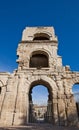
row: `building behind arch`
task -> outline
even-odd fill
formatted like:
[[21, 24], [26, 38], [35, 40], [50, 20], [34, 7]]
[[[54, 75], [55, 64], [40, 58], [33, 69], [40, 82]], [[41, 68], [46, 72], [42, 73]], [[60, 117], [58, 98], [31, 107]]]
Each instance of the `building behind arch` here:
[[79, 83], [79, 72], [73, 72], [71, 71], [69, 66], [63, 66], [62, 63], [62, 57], [57, 54], [58, 46], [58, 40], [55, 34], [54, 29], [53, 27], [28, 27], [23, 30], [22, 39], [20, 43], [18, 44], [17, 53], [18, 57], [17, 61], [18, 63], [18, 67], [12, 74], [8, 73], [0, 73], [0, 121], [0, 125], [4, 126], [17, 125], [25, 125], [30, 122], [29, 121], [29, 116], [30, 114], [29, 109], [29, 105], [30, 101], [29, 98], [31, 86], [35, 83], [35, 85], [45, 84], [45, 85], [51, 92], [50, 91], [51, 99], [49, 96], [49, 100], [50, 98], [52, 103], [51, 106], [52, 110], [51, 115], [52, 118], [50, 118], [49, 123], [52, 123], [53, 125], [68, 126], [77, 125], [77, 124], [79, 120], [79, 115], [77, 111], [76, 104], [74, 100], [72, 90], [72, 86], [77, 83]]

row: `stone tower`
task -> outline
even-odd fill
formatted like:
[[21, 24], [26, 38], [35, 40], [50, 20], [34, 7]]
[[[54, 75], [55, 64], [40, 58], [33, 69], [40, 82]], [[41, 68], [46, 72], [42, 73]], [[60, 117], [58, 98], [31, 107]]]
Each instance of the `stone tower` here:
[[32, 88], [36, 85], [45, 85], [47, 88], [49, 92], [48, 104], [48, 110], [51, 106], [51, 111], [46, 113], [48, 113], [47, 119], [47, 122], [51, 123], [55, 125], [75, 125], [78, 123], [78, 119], [79, 119], [77, 111], [76, 104], [74, 100], [72, 90], [72, 86], [77, 83], [79, 83], [79, 72], [73, 72], [71, 71], [69, 66], [63, 66], [62, 63], [62, 58], [57, 54], [58, 44], [58, 40], [56, 36], [55, 35], [54, 28], [52, 27], [28, 27], [26, 28], [25, 28], [22, 35], [22, 39], [20, 43], [19, 42], [17, 51], [18, 59], [17, 58], [18, 65], [18, 69], [13, 72], [12, 74], [8, 73], [0, 73], [0, 125], [24, 125], [30, 122], [30, 117], [32, 117], [31, 108], [30, 103], [32, 103], [32, 96], [31, 98]]

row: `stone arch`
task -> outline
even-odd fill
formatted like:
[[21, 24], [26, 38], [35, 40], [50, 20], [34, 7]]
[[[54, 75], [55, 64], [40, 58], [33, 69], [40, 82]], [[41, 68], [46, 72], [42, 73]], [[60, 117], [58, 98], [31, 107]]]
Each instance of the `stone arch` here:
[[[51, 40], [52, 34], [50, 32], [43, 30], [41, 31], [36, 31], [33, 36], [33, 41], [35, 37], [41, 37], [39, 36], [43, 37], [43, 35], [46, 39], [47, 37], [47, 40]], [[43, 38], [43, 40], [44, 40], [44, 39]]]
[[37, 51], [33, 51], [30, 58], [29, 67], [38, 67], [36, 68], [41, 67], [49, 67], [49, 57], [48, 53], [47, 53], [44, 51], [39, 50]]
[[[72, 89], [72, 93], [74, 98], [74, 103], [75, 101], [76, 108], [78, 119], [79, 120], [79, 77], [75, 77], [73, 80], [72, 88], [70, 89]], [[78, 90], [75, 89], [77, 89], [78, 87]]]
[[46, 33], [42, 32], [43, 33], [35, 33], [34, 36], [33, 40], [50, 40], [50, 36]]
[[30, 50], [30, 55], [29, 56], [31, 57], [33, 53], [38, 52], [42, 52], [50, 58], [51, 56], [51, 55], [50, 51], [44, 48], [35, 48], [34, 50], [34, 48]]
[[52, 55], [50, 51], [47, 49], [40, 47], [42, 48], [35, 48], [34, 50], [34, 48], [30, 50], [29, 59], [28, 57], [30, 63], [30, 59], [33, 53], [37, 52], [41, 52], [47, 56], [48, 58], [48, 64], [50, 68], [50, 64], [51, 56]]
[[[27, 114], [28, 112], [28, 122], [32, 123], [34, 122], [31, 122], [34, 118], [32, 114], [31, 116], [32, 112], [32, 108], [33, 104], [32, 99], [32, 95], [31, 97], [33, 87], [35, 87], [37, 85], [42, 85], [46, 87], [48, 91], [48, 102], [47, 107], [48, 105], [47, 110], [47, 115], [49, 116], [46, 117], [46, 121], [52, 123], [53, 123], [54, 118], [53, 111], [53, 94], [55, 94], [57, 87], [54, 81], [52, 80], [48, 77], [44, 76], [41, 77], [37, 76], [39, 77], [35, 76], [31, 78], [31, 81], [29, 85], [28, 92], [28, 100], [29, 108]], [[48, 111], [50, 110], [50, 115]]]
[[51, 86], [50, 85], [47, 81], [41, 80], [35, 80], [35, 81], [31, 83], [30, 87], [30, 91], [34, 86], [38, 85], [42, 85], [45, 86], [48, 90], [49, 94], [50, 92], [52, 96], [53, 95]]
[[[47, 89], [48, 93], [48, 101], [51, 101], [52, 103], [53, 96], [53, 92], [51, 87], [49, 83], [43, 80], [35, 80], [35, 81], [31, 83], [29, 91], [29, 102], [32, 101], [32, 94], [31, 96], [33, 88], [39, 85], [43, 85], [43, 87], [45, 87]], [[42, 98], [42, 100], [43, 100], [43, 99]]]
[[79, 84], [79, 77], [77, 77], [73, 78], [72, 80], [70, 80], [71, 85], [70, 86], [71, 92], [73, 95], [72, 89], [73, 85], [78, 84]]
[[45, 76], [32, 76], [30, 81], [30, 79], [28, 79], [29, 83], [27, 89], [27, 93], [29, 94], [31, 84], [36, 81], [36, 82], [39, 81], [43, 81], [41, 82], [45, 83], [49, 84], [50, 88], [53, 94], [54, 91], [58, 91], [56, 90], [58, 89], [56, 84], [55, 81], [50, 78], [51, 77]]

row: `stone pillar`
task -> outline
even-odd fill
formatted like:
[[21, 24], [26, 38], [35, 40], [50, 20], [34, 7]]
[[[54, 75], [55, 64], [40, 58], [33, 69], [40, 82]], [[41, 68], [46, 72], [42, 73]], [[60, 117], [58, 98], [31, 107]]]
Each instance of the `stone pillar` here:
[[[60, 127], [61, 126], [65, 126], [66, 124], [66, 116], [65, 107], [65, 103], [64, 102], [65, 98], [61, 99], [63, 98], [59, 99], [58, 100], [58, 110], [59, 122]], [[63, 96], [64, 96], [64, 95], [63, 94]]]
[[34, 122], [34, 115], [33, 106], [33, 102], [31, 100], [29, 103], [29, 122], [32, 123]]
[[24, 125], [28, 123], [29, 113], [29, 105], [28, 90], [28, 86], [26, 82], [25, 75], [21, 73], [19, 75], [19, 82], [18, 86], [16, 99], [15, 108], [14, 120], [13, 125]]
[[25, 89], [27, 85], [26, 83], [25, 85], [25, 78], [22, 73], [21, 75], [20, 73], [19, 78], [19, 82], [17, 92], [16, 102], [15, 107], [15, 112], [13, 125], [23, 125], [27, 123], [28, 119], [28, 97], [27, 90]]
[[69, 97], [69, 99], [67, 99], [67, 111], [66, 109], [67, 113], [67, 123], [69, 126], [76, 125], [78, 122], [78, 116], [77, 111], [76, 104], [74, 100], [74, 98], [71, 94]]
[[59, 123], [58, 118], [58, 106], [57, 93], [56, 91], [53, 91], [53, 114], [54, 124], [57, 125], [58, 125], [58, 121]]
[[54, 124], [57, 125], [59, 124], [58, 118], [58, 114], [57, 103], [57, 99], [53, 99], [53, 114]]
[[20, 92], [18, 95], [16, 105], [15, 112], [14, 121], [13, 125], [23, 125], [27, 123], [27, 101], [26, 92]]
[[14, 110], [15, 102], [16, 94], [11, 92], [6, 92], [5, 99], [4, 100], [2, 109], [1, 114], [1, 118], [0, 125], [3, 124], [4, 126], [7, 125], [12, 125], [13, 118]]
[[46, 120], [47, 118], [47, 122], [52, 123], [53, 118], [52, 113], [53, 112], [52, 109], [52, 102], [50, 101], [48, 101], [47, 110], [46, 117], [47, 115]]
[[2, 90], [0, 96], [0, 116], [1, 118], [2, 106], [3, 108], [3, 103], [5, 99], [6, 89], [6, 87], [2, 87]]
[[[0, 125], [8, 126], [7, 125], [9, 126], [10, 125], [12, 125], [14, 112], [15, 105], [16, 95], [16, 91], [18, 84], [18, 76], [14, 77], [11, 77], [8, 82], [7, 88], [4, 99], [2, 107], [1, 116], [0, 121]], [[15, 79], [15, 83], [14, 81]]]
[[26, 119], [26, 123], [29, 123], [29, 96], [27, 92], [26, 94], [26, 114], [27, 112]]

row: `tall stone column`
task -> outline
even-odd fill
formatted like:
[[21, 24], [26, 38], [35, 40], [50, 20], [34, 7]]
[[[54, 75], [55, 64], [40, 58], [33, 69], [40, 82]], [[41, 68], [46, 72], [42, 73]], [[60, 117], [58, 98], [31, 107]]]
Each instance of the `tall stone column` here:
[[18, 95], [16, 105], [15, 112], [14, 121], [13, 125], [23, 125], [27, 123], [27, 96], [26, 92], [20, 92]]
[[29, 98], [28, 100], [28, 94], [26, 88], [27, 88], [27, 84], [25, 84], [25, 78], [22, 73], [21, 75], [20, 73], [19, 78], [19, 82], [17, 92], [16, 102], [15, 106], [15, 110], [14, 121], [13, 125], [23, 125], [27, 123], [28, 121], [28, 108], [29, 110], [28, 105], [29, 107], [28, 102]]
[[26, 123], [29, 123], [29, 95], [30, 94], [26, 93]]
[[58, 118], [58, 114], [57, 103], [57, 99], [53, 99], [53, 114], [54, 124], [57, 125], [59, 124]]
[[17, 93], [16, 95], [17, 91], [16, 93], [17, 89], [18, 83], [18, 76], [15, 77], [11, 76], [8, 81], [7, 88], [5, 94], [4, 101], [3, 102], [1, 114], [0, 125], [4, 124], [2, 125], [6, 126], [4, 125], [12, 125], [14, 112], [15, 104], [16, 97]]
[[53, 123], [52, 122], [53, 118], [52, 111], [53, 113], [52, 106], [52, 102], [50, 101], [48, 101], [47, 110], [46, 117], [47, 115], [47, 122]]
[[1, 89], [0, 100], [0, 118], [1, 116], [2, 109], [3, 107], [3, 103], [5, 99], [6, 91], [6, 85], [4, 88], [4, 85]]
[[58, 99], [58, 110], [59, 122], [60, 127], [61, 126], [65, 126], [66, 124], [66, 117], [65, 106], [64, 99], [65, 101], [64, 94], [63, 96], [62, 94], [63, 98]]
[[54, 124], [57, 125], [58, 125], [59, 121], [58, 120], [58, 106], [57, 93], [55, 92], [53, 92], [53, 100], [52, 98], [53, 102], [53, 116]]
[[67, 110], [67, 123], [69, 126], [76, 125], [78, 121], [78, 116], [77, 112], [76, 103], [74, 100], [74, 99], [73, 95], [70, 95], [68, 99], [67, 97], [67, 107], [66, 112]]

